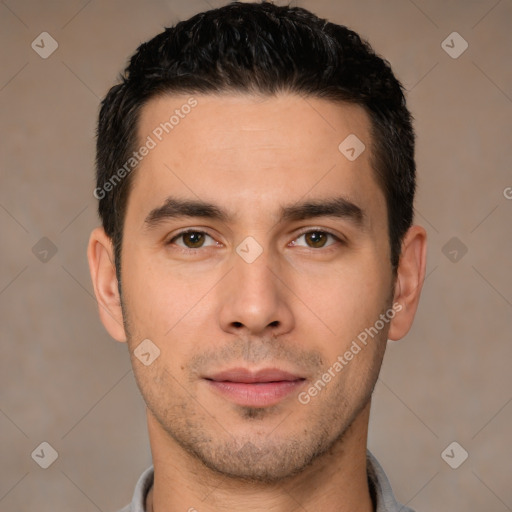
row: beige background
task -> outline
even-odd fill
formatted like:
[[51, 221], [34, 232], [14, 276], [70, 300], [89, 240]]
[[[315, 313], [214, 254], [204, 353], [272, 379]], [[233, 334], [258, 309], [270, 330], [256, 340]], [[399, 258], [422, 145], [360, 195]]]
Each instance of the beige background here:
[[[1, 265], [0, 271], [1, 399], [0, 511], [112, 511], [129, 501], [137, 477], [150, 462], [143, 406], [133, 379], [125, 346], [109, 339], [98, 319], [85, 256], [88, 233], [97, 223], [93, 190], [94, 133], [99, 102], [136, 46], [170, 24], [224, 1], [188, 0], [69, 1], [5, 0], [0, 5], [1, 186], [0, 191]], [[303, 0], [295, 3], [362, 33], [390, 62], [408, 90], [409, 105], [416, 119], [419, 184], [417, 219], [429, 232], [428, 276], [415, 326], [405, 340], [390, 345], [375, 395], [368, 444], [384, 466], [400, 500], [421, 512], [464, 511], [512, 511], [511, 387], [512, 239], [512, 188], [511, 155], [512, 79], [512, 1], [445, 1], [414, 0], [366, 1]], [[60, 456], [49, 469], [39, 468], [30, 455], [42, 441], [50, 442]], [[33, 40], [45, 30], [60, 44], [56, 52], [44, 60], [30, 47]], [[453, 440], [470, 454], [458, 469], [449, 468], [440, 454]], [[470, 44], [467, 50], [455, 60], [440, 45], [455, 30]], [[56, 245], [57, 253], [45, 264], [31, 250], [42, 237], [47, 237]], [[460, 239], [456, 262], [452, 247], [442, 248], [453, 237]], [[461, 259], [460, 242], [468, 249]]]

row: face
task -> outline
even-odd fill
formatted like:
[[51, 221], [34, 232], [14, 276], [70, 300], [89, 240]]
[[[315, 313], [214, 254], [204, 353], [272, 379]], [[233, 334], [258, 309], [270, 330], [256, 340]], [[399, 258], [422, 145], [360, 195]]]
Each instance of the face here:
[[[263, 481], [276, 481], [302, 470], [339, 440], [368, 402], [379, 372], [390, 325], [401, 307], [393, 304], [393, 286], [385, 199], [371, 168], [370, 120], [361, 107], [290, 95], [275, 97], [197, 95], [193, 109], [183, 108], [190, 100], [188, 95], [153, 99], [143, 108], [139, 128], [140, 143], [154, 142], [134, 174], [125, 221], [121, 262], [123, 321], [137, 382], [148, 407], [150, 420], [170, 442], [221, 474]], [[366, 147], [354, 161], [338, 148], [341, 142], [353, 133]], [[149, 354], [160, 354], [151, 364], [144, 365], [134, 354], [141, 341], [151, 339]], [[161, 126], [176, 109], [182, 114], [167, 134]]]

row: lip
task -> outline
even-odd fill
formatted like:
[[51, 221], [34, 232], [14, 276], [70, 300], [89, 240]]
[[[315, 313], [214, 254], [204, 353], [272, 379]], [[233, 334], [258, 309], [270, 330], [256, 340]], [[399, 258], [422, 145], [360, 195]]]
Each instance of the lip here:
[[206, 382], [212, 390], [238, 405], [253, 407], [265, 407], [277, 404], [303, 384], [305, 378], [285, 371], [273, 368], [264, 369], [254, 372], [244, 368], [234, 368], [204, 377]]

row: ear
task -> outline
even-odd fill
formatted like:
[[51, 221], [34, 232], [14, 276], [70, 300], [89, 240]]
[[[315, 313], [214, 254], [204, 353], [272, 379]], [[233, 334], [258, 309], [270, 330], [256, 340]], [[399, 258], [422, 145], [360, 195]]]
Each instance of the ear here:
[[397, 305], [394, 309], [398, 312], [391, 321], [388, 338], [392, 340], [398, 340], [405, 336], [410, 329], [416, 312], [425, 276], [426, 266], [426, 231], [421, 226], [412, 226], [405, 235], [402, 244], [401, 253], [397, 273], [393, 303]]
[[111, 239], [106, 234], [103, 228], [99, 227], [92, 231], [89, 241], [87, 254], [91, 276], [95, 294], [99, 309], [100, 318], [108, 333], [116, 340], [122, 342], [126, 342], [126, 336], [123, 323], [123, 318], [114, 261], [114, 251]]

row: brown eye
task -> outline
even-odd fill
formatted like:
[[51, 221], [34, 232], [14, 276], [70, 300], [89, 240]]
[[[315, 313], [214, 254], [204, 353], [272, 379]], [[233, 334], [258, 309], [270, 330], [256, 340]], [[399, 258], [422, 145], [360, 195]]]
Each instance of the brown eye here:
[[327, 240], [327, 234], [323, 232], [310, 232], [305, 234], [305, 239], [310, 246], [316, 248], [323, 247], [325, 244]]
[[[313, 230], [304, 233], [297, 238], [293, 243], [293, 245], [299, 245], [306, 246], [312, 248], [323, 248], [333, 244], [334, 242], [339, 241], [338, 237], [330, 233], [324, 231], [318, 230]], [[297, 242], [303, 238], [306, 245]], [[329, 243], [329, 239], [330, 237], [333, 241]]]
[[197, 248], [202, 246], [204, 242], [204, 233], [196, 232], [188, 232], [183, 235], [183, 240], [185, 245], [190, 248]]
[[[182, 232], [173, 238], [169, 243], [171, 244], [175, 243], [180, 247], [187, 249], [197, 249], [211, 245], [215, 245], [215, 241], [209, 235], [204, 232], [200, 231], [194, 231], [190, 231]], [[213, 243], [204, 244], [209, 238]], [[177, 242], [181, 240], [181, 243]]]

